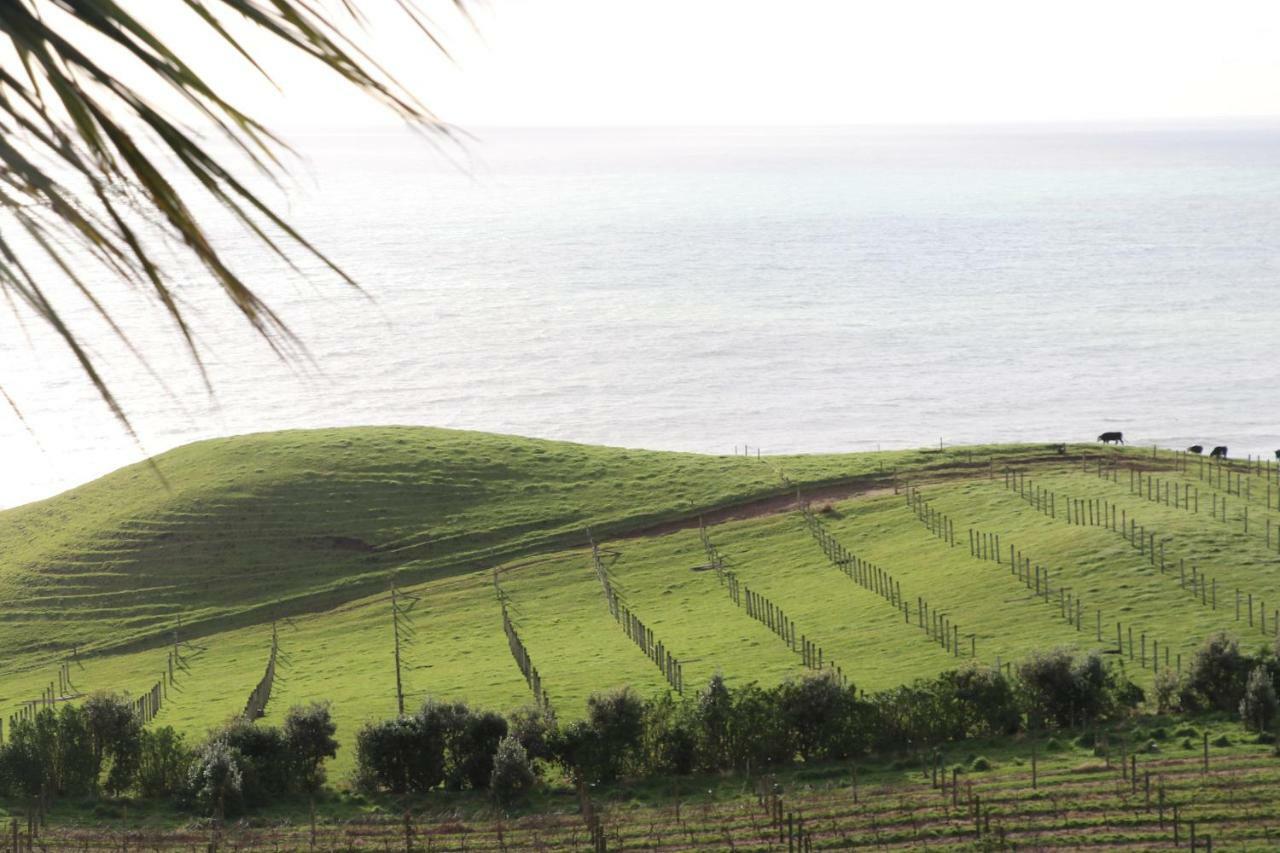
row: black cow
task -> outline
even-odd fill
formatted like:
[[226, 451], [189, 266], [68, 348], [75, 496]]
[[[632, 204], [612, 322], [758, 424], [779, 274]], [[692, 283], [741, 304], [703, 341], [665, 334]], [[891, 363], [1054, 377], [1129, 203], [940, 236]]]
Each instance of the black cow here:
[[1099, 435], [1097, 441], [1110, 444], [1112, 443], [1124, 445], [1122, 432], [1118, 431], [1112, 431], [1110, 432], [1105, 432]]
[[[1065, 455], [1067, 448], [1066, 444], [1061, 443], [1053, 445], [1053, 448], [1056, 453], [1060, 455]], [[1280, 451], [1277, 451], [1278, 458], [1280, 458]]]
[[1197, 445], [1193, 445], [1188, 448], [1188, 452], [1196, 454], [1203, 454], [1203, 446], [1198, 444]]
[[1215, 446], [1209, 454], [1211, 458], [1226, 459], [1228, 454], [1228, 450], [1227, 446]]

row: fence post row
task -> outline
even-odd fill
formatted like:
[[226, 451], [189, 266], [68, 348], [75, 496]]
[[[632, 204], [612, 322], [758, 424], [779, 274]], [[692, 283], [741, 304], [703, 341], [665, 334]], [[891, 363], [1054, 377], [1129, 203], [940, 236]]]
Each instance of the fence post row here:
[[601, 584], [612, 616], [627, 635], [662, 672], [669, 685], [679, 694], [683, 695], [683, 663], [670, 653], [662, 642], [656, 639], [653, 632], [627, 607], [620, 602], [615, 592], [603, 561], [598, 543], [591, 539], [593, 565]]
[[[911, 607], [903, 595], [900, 582], [879, 566], [863, 559], [848, 549], [831, 534], [806, 501], [800, 501], [800, 510], [809, 531], [831, 563], [850, 579], [883, 598], [902, 614], [905, 623], [911, 624]], [[916, 607], [916, 625], [927, 637], [958, 658], [963, 655], [959, 627], [953, 624], [947, 614], [936, 610], [930, 611], [928, 601], [917, 596]], [[905, 491], [906, 500], [918, 517], [935, 535], [953, 547], [958, 544], [955, 540], [954, 524], [947, 516], [930, 509], [920, 497], [917, 489], [907, 483]], [[976, 658], [976, 634], [965, 634], [969, 639], [970, 656]], [[970, 530], [970, 543], [973, 548], [973, 536]]]

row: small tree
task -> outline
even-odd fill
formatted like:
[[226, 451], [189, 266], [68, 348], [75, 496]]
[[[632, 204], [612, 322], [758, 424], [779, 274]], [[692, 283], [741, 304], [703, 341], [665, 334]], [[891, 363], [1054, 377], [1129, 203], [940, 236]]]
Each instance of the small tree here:
[[1183, 706], [1191, 709], [1205, 707], [1228, 712], [1236, 709], [1243, 695], [1249, 671], [1249, 660], [1240, 652], [1238, 642], [1227, 634], [1220, 632], [1207, 638], [1195, 655], [1189, 668], [1182, 699]]
[[671, 693], [665, 693], [646, 706], [644, 743], [645, 769], [652, 772], [686, 775], [694, 770], [698, 760], [699, 726], [692, 703], [678, 702]]
[[377, 723], [366, 724], [357, 734], [357, 777], [361, 786], [367, 790], [387, 790], [393, 793], [422, 792], [437, 787], [444, 779], [445, 757], [444, 742], [436, 732], [427, 731], [417, 717], [403, 717]]
[[856, 701], [852, 691], [842, 686], [832, 671], [824, 672], [786, 681], [778, 688], [778, 707], [796, 750], [806, 762], [818, 758], [844, 758], [858, 750], [860, 745], [859, 733], [855, 725]]
[[461, 789], [465, 784], [480, 791], [488, 786], [493, 770], [494, 757], [499, 744], [508, 734], [508, 722], [499, 714], [490, 711], [470, 713], [461, 731], [456, 734], [449, 745], [449, 749], [452, 767], [448, 781], [451, 787]]
[[314, 792], [322, 786], [325, 780], [324, 761], [335, 756], [339, 745], [335, 738], [336, 726], [332, 719], [329, 704], [316, 702], [306, 706], [293, 706], [286, 715], [283, 727], [285, 743], [298, 774], [298, 784], [305, 791]]
[[254, 807], [290, 790], [293, 781], [292, 758], [281, 729], [237, 718], [212, 735], [210, 739], [224, 742], [238, 757], [240, 773], [240, 792], [245, 804]]
[[[548, 709], [535, 706], [526, 706], [516, 710], [511, 714], [509, 722], [509, 733], [518, 740], [531, 760], [549, 761], [554, 757], [550, 745], [553, 733], [557, 725], [554, 714]], [[539, 769], [535, 763], [535, 773]]]
[[62, 794], [82, 794], [95, 791], [97, 787], [99, 766], [95, 760], [91, 734], [88, 726], [87, 715], [83, 708], [65, 704], [57, 713], [56, 732], [56, 751], [53, 757], [53, 769], [56, 780], [55, 789]]
[[183, 736], [169, 726], [143, 731], [142, 735], [136, 784], [139, 793], [148, 798], [170, 797], [177, 795], [190, 777], [195, 755], [186, 745]]
[[731, 737], [733, 710], [733, 699], [721, 673], [716, 672], [697, 698], [695, 717], [697, 723], [699, 763], [705, 770], [720, 770], [732, 766]]
[[131, 702], [123, 696], [99, 693], [87, 698], [83, 705], [91, 738], [96, 780], [109, 762], [105, 787], [111, 794], [118, 794], [131, 786], [138, 764], [143, 726]]
[[598, 738], [599, 749], [595, 757], [596, 778], [602, 781], [612, 781], [626, 769], [634, 764], [640, 752], [644, 730], [644, 702], [629, 688], [625, 687], [611, 692], [593, 694], [587, 701], [587, 722]]
[[1239, 705], [1239, 712], [1242, 722], [1247, 728], [1260, 732], [1267, 731], [1271, 726], [1280, 707], [1270, 674], [1265, 666], [1259, 665], [1250, 671], [1246, 683], [1244, 694]]
[[223, 740], [215, 738], [205, 743], [197, 753], [190, 769], [189, 792], [195, 804], [205, 812], [221, 818], [239, 811], [241, 805], [243, 785], [242, 757]]
[[1157, 672], [1154, 679], [1154, 689], [1157, 708], [1157, 712], [1162, 714], [1171, 712], [1179, 709], [1183, 690], [1183, 682], [1181, 676], [1173, 670], [1166, 668]]
[[493, 799], [501, 806], [507, 808], [523, 800], [535, 784], [535, 777], [529, 756], [519, 741], [513, 735], [501, 738], [493, 758], [491, 775], [488, 783]]

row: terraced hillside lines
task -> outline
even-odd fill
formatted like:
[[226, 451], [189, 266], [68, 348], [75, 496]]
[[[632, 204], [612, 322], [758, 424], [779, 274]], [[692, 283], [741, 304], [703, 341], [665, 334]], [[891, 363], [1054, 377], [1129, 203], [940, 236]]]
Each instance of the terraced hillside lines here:
[[[538, 661], [542, 687], [563, 720], [578, 718], [585, 710], [587, 699], [594, 693], [630, 685], [639, 695], [650, 696], [666, 691], [669, 687], [658, 669], [635, 648], [601, 600], [601, 585], [590, 569], [590, 553], [571, 550], [500, 574], [511, 618], [519, 624], [520, 636], [530, 656]], [[519, 673], [511, 664], [509, 652], [505, 652], [507, 669]], [[528, 687], [524, 686], [524, 704], [528, 704]]]
[[163, 454], [153, 461], [172, 488], [163, 488], [146, 464], [129, 467], [59, 497], [0, 513], [0, 582], [9, 594], [0, 630], [0, 648], [17, 655], [47, 654], [54, 661], [77, 643], [83, 653], [158, 638], [181, 614], [194, 632], [267, 621], [277, 601], [283, 615], [349, 601], [375, 591], [393, 566], [409, 581], [461, 571], [579, 542], [585, 523], [603, 533], [639, 527], [782, 490], [765, 465], [745, 458], [631, 451], [428, 428], [381, 427], [281, 432], [201, 442]]
[[[930, 609], [935, 614], [946, 614], [975, 635], [978, 657], [989, 664], [1020, 659], [1035, 650], [1053, 646], [1093, 646], [1089, 639], [1058, 619], [1029, 591], [995, 564], [976, 564], [963, 547], [954, 547], [945, 539], [929, 535], [903, 497], [887, 496], [837, 503], [821, 522], [848, 553], [856, 554], [861, 561], [886, 567], [906, 590], [930, 590], [935, 597], [945, 594], [944, 605], [935, 600]], [[951, 668], [960, 663], [951, 657]]]
[[798, 624], [810, 629], [828, 657], [840, 662], [844, 676], [859, 688], [869, 691], [895, 685], [912, 678], [930, 676], [956, 665], [956, 659], [935, 644], [917, 642], [901, 611], [886, 604], [880, 596], [835, 575], [825, 564], [799, 512], [786, 515], [720, 525], [715, 530], [716, 545], [723, 554], [732, 555], [733, 572], [744, 582], [784, 608]]
[[[895, 581], [893, 575], [875, 564], [863, 559], [846, 548], [826, 528], [807, 504], [802, 506], [801, 514], [809, 531], [832, 565], [841, 570], [849, 579], [878, 594], [903, 615], [906, 624], [911, 624], [911, 594], [903, 595], [900, 581]], [[960, 641], [961, 634], [959, 626], [952, 623], [948, 609], [940, 609], [922, 596], [915, 596], [916, 625], [930, 641], [938, 643], [943, 649], [958, 658], [966, 652]], [[969, 640], [968, 657], [977, 659], [976, 635], [965, 634]]]
[[[1018, 496], [1007, 491], [1000, 482], [976, 481], [932, 492], [934, 502], [957, 518], [957, 523], [998, 530], [1007, 556], [1009, 543], [1028, 545], [1023, 558], [1048, 567], [1057, 587], [1070, 586], [1094, 612], [1094, 640], [1102, 649], [1116, 649], [1115, 622], [1121, 622], [1125, 657], [1141, 664], [1141, 643], [1143, 635], [1160, 641], [1161, 659], [1168, 650], [1171, 666], [1176, 666], [1182, 654], [1192, 653], [1206, 635], [1225, 627], [1222, 612], [1203, 608], [1166, 580], [1119, 537], [1095, 527], [1067, 525], [1029, 509]], [[1089, 630], [1089, 615], [1085, 616], [1084, 630]], [[1132, 628], [1134, 643], [1127, 641]]]
[[771, 685], [798, 674], [801, 662], [765, 624], [750, 618], [732, 601], [706, 559], [698, 531], [690, 529], [650, 538], [629, 539], [621, 543], [617, 557], [609, 568], [615, 587], [624, 600], [645, 614], [655, 632], [683, 653], [685, 687], [687, 691], [699, 690], [719, 671], [730, 685], [756, 681]]
[[[1280, 602], [1280, 559], [1259, 548], [1257, 541], [1247, 541], [1201, 517], [1185, 514], [1174, 508], [1153, 503], [1135, 507], [1132, 498], [1118, 493], [1103, 481], [1101, 498], [1129, 527], [1116, 523], [1115, 531], [1111, 529], [1111, 511], [1097, 528], [1120, 537], [1138, 551], [1139, 557], [1160, 570], [1159, 574], [1203, 606], [1225, 614], [1238, 629], [1248, 627], [1264, 637], [1274, 636], [1280, 629], [1280, 610], [1267, 608], [1267, 601]], [[1045, 479], [1046, 488], [1061, 488], [1059, 480]], [[1159, 530], [1146, 527], [1147, 523], [1159, 524]], [[1144, 535], [1134, 535], [1131, 528]]]

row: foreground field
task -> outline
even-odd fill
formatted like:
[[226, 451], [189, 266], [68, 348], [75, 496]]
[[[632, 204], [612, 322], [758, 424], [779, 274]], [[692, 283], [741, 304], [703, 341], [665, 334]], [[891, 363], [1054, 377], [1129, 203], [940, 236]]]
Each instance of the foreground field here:
[[[1280, 843], [1280, 804], [1273, 793], [1280, 782], [1280, 763], [1271, 747], [1255, 745], [1234, 725], [1189, 726], [1157, 717], [1120, 728], [1036, 738], [951, 744], [944, 753], [920, 752], [893, 762], [818, 767], [746, 779], [704, 777], [599, 791], [591, 795], [608, 850], [664, 850], [763, 851], [865, 848], [886, 849], [1030, 850], [1102, 847], [1139, 851], [1184, 848], [1230, 850], [1269, 849]], [[321, 804], [313, 822], [305, 807], [223, 827], [194, 825], [178, 828], [147, 816], [95, 815], [79, 826], [70, 809], [40, 840], [54, 849], [113, 849], [182, 850], [211, 845], [238, 850], [590, 850], [594, 846], [573, 797], [546, 798], [523, 816], [505, 817], [473, 798], [441, 795], [435, 799], [391, 801], [368, 807], [343, 797]]]
[[[62, 704], [99, 689], [140, 695], [159, 681], [163, 700], [152, 725], [172, 725], [194, 741], [241, 710], [267, 664], [274, 630], [281, 653], [265, 721], [278, 722], [291, 704], [331, 701], [342, 744], [330, 780], [345, 788], [354, 765], [354, 737], [361, 724], [397, 714], [394, 638], [399, 632], [404, 703], [412, 709], [428, 696], [507, 711], [536, 700], [503, 634], [503, 608], [541, 678], [540, 687], [562, 721], [581, 715], [591, 693], [626, 684], [649, 696], [677, 687], [695, 692], [718, 672], [731, 684], [776, 684], [822, 664], [868, 693], [972, 662], [1003, 667], [1053, 645], [1102, 650], [1147, 689], [1159, 668], [1180, 669], [1207, 634], [1227, 629], [1248, 644], [1271, 644], [1280, 625], [1280, 475], [1274, 465], [1211, 465], [1167, 451], [1070, 446], [1065, 455], [1042, 445], [803, 457], [715, 457], [620, 450], [428, 429], [384, 428], [285, 433], [195, 444], [42, 503], [0, 513], [1, 700], [6, 721], [45, 695]], [[682, 682], [673, 684], [611, 616], [603, 583], [681, 666]], [[962, 814], [932, 813], [921, 804], [919, 840], [968, 832]], [[749, 807], [723, 805], [727, 826], [750, 826]], [[743, 589], [768, 605], [753, 618], [743, 601]], [[816, 530], [842, 549], [848, 560], [825, 554]], [[1148, 828], [1134, 829], [1143, 844], [1157, 840]], [[982, 801], [1005, 803], [997, 785]], [[1107, 837], [1090, 822], [1083, 835]], [[392, 584], [400, 610], [393, 627]], [[1159, 771], [1177, 780], [1176, 763]]]

